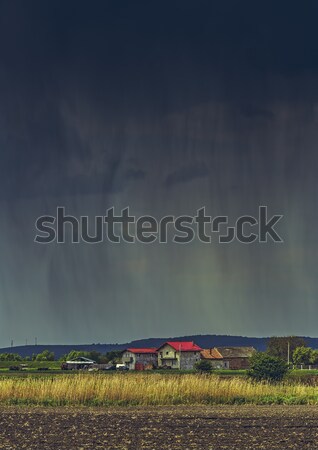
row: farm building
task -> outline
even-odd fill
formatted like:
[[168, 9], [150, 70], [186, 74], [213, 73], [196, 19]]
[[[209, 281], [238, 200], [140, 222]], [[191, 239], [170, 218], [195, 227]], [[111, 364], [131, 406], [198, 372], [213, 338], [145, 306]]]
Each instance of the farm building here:
[[223, 359], [223, 356], [219, 353], [217, 349], [213, 348], [209, 348], [211, 349], [205, 349], [200, 352], [201, 359], [203, 359], [208, 360], [211, 364], [213, 369], [222, 369], [226, 368], [225, 363]]
[[252, 347], [216, 347], [207, 349], [203, 349], [193, 342], [185, 341], [169, 341], [156, 348], [127, 348], [122, 353], [122, 363], [131, 370], [142, 370], [156, 368], [166, 368], [186, 370], [191, 370], [200, 359], [205, 359], [210, 361], [214, 369], [247, 369], [249, 366], [249, 359], [256, 350]]
[[256, 350], [252, 347], [215, 347], [217, 348], [208, 349], [201, 351], [201, 359], [208, 359], [212, 364], [214, 368], [240, 369], [245, 369], [249, 368], [249, 359], [253, 354]]
[[157, 367], [158, 363], [158, 357], [157, 353], [156, 348], [129, 348], [124, 350], [122, 356], [122, 362], [131, 370], [139, 370], [150, 369], [154, 367]]
[[95, 361], [92, 360], [88, 358], [81, 356], [68, 361], [67, 360], [64, 364], [63, 362], [64, 369], [71, 370], [87, 369], [91, 367], [96, 364]]
[[249, 369], [249, 359], [253, 354], [256, 350], [252, 347], [217, 347], [216, 350], [222, 355], [224, 363], [224, 368], [235, 369]]
[[158, 367], [161, 368], [165, 367], [175, 369], [188, 370], [193, 369], [196, 362], [200, 360], [200, 354], [201, 348], [193, 342], [182, 341], [176, 342], [172, 341], [168, 341], [157, 349], [158, 355]]

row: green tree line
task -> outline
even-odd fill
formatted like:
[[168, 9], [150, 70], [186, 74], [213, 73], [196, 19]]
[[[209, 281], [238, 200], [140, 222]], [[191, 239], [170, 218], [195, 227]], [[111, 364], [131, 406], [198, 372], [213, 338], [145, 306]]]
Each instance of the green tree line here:
[[[112, 351], [105, 354], [95, 351], [82, 351], [72, 350], [67, 354], [63, 355], [59, 360], [61, 362], [77, 358], [82, 356], [91, 359], [95, 361], [99, 364], [106, 364], [111, 362], [115, 362], [119, 359], [121, 355], [121, 351]], [[31, 356], [22, 357], [18, 354], [14, 353], [0, 353], [0, 361], [24, 362], [31, 361], [56, 361], [54, 353], [48, 350], [45, 350], [40, 353]]]

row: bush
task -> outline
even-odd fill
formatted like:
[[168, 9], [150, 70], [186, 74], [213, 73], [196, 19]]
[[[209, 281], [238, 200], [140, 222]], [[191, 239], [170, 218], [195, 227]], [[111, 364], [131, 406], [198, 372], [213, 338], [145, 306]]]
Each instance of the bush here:
[[209, 372], [212, 370], [212, 365], [210, 361], [206, 360], [201, 360], [195, 364], [195, 369], [201, 373], [206, 372], [204, 373]]
[[288, 370], [287, 364], [280, 358], [269, 355], [268, 353], [256, 352], [250, 359], [250, 368], [248, 371], [248, 375], [253, 379], [258, 381], [265, 380], [270, 382], [274, 382], [281, 381], [285, 376]]
[[43, 352], [36, 355], [35, 360], [38, 361], [54, 361], [55, 357], [53, 352], [51, 352], [48, 350], [44, 350]]

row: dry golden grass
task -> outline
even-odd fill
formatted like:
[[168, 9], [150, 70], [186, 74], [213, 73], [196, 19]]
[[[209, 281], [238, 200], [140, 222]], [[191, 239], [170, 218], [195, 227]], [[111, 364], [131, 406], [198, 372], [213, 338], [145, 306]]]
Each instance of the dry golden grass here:
[[0, 379], [0, 404], [28, 404], [51, 405], [163, 405], [186, 404], [220, 404], [249, 403], [264, 404], [268, 403], [307, 404], [318, 404], [318, 387], [299, 384], [283, 383], [275, 385], [264, 383], [256, 383], [241, 377], [222, 378], [217, 376], [205, 376], [194, 374], [177, 375], [157, 374], [116, 374], [112, 375], [98, 374], [83, 374], [37, 378], [33, 377], [9, 377]]

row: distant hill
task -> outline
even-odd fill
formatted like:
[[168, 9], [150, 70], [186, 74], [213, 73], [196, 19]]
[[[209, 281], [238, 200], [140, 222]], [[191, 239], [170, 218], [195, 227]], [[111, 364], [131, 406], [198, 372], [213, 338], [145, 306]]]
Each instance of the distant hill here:
[[[192, 335], [186, 336], [160, 338], [151, 338], [132, 341], [128, 343], [118, 344], [102, 344], [46, 345], [30, 345], [2, 348], [0, 348], [0, 353], [5, 353], [7, 352], [20, 354], [22, 357], [29, 356], [40, 353], [46, 349], [53, 351], [57, 360], [63, 355], [68, 353], [72, 350], [95, 351], [103, 353], [111, 351], [122, 350], [128, 347], [158, 347], [167, 340], [174, 341], [184, 340], [189, 341], [193, 341], [203, 348], [207, 348], [221, 346], [252, 346], [260, 351], [266, 350], [266, 344], [269, 338], [265, 337], [260, 338], [252, 337], [233, 336], [225, 335]], [[303, 337], [311, 348], [318, 348], [318, 338]]]

